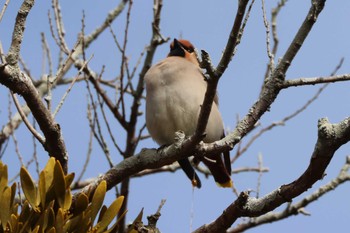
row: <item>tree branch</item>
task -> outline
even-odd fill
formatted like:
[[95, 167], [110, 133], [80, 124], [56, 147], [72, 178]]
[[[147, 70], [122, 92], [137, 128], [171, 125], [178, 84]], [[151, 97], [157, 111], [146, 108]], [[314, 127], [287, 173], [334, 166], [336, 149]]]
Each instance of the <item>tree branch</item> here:
[[338, 149], [344, 144], [350, 141], [350, 117], [337, 124], [330, 124], [326, 118], [324, 118], [319, 120], [318, 127], [318, 139], [308, 167], [300, 177], [291, 183], [283, 186], [260, 198], [249, 197], [249, 192], [242, 192], [236, 201], [229, 205], [218, 218], [211, 223], [202, 226], [193, 232], [197, 233], [218, 232], [223, 232], [235, 222], [240, 217], [255, 217], [266, 213], [291, 200], [312, 187], [313, 184], [322, 178], [327, 167], [337, 149]]
[[281, 88], [286, 88], [294, 86], [294, 87], [301, 86], [312, 85], [324, 83], [331, 83], [343, 81], [349, 81], [350, 79], [350, 74], [344, 74], [340, 75], [337, 75], [322, 77], [305, 78], [301, 78], [289, 80], [285, 80], [282, 85]]
[[303, 209], [309, 204], [317, 200], [324, 195], [331, 191], [335, 189], [340, 185], [350, 180], [350, 175], [348, 172], [350, 168], [350, 156], [347, 156], [346, 161], [339, 174], [339, 175], [328, 183], [320, 187], [314, 192], [310, 195], [304, 198], [300, 201], [292, 205], [288, 205], [284, 211], [280, 212], [271, 212], [253, 219], [246, 223], [239, 224], [234, 228], [228, 230], [228, 233], [236, 233], [243, 232], [249, 229], [266, 223], [270, 223], [284, 219], [292, 215], [296, 215], [304, 212]]
[[67, 172], [68, 166], [68, 155], [59, 125], [54, 120], [50, 112], [46, 108], [41, 100], [39, 95], [30, 78], [21, 71], [18, 64], [19, 53], [25, 27], [26, 18], [35, 1], [32, 0], [25, 0], [23, 3], [17, 15], [13, 32], [12, 43], [6, 58], [6, 64], [0, 66], [0, 83], [4, 85], [13, 92], [22, 95], [31, 111], [45, 137], [45, 142], [44, 146], [45, 150], [49, 152], [49, 155], [54, 157], [59, 160], [65, 172]]

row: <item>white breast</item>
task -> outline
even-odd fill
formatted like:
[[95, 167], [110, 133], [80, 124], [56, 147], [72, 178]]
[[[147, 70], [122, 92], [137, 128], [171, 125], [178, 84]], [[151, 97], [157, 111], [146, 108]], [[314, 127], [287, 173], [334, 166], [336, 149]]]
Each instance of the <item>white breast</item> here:
[[[200, 107], [203, 101], [206, 88], [206, 83], [198, 67], [185, 59], [180, 57], [168, 57], [154, 66], [146, 73], [145, 78], [147, 96], [146, 97], [146, 123], [150, 134], [155, 141], [160, 145], [167, 145], [173, 143], [175, 132], [181, 130], [185, 132], [186, 136], [192, 135], [196, 128]], [[221, 138], [223, 131], [223, 126], [220, 114], [218, 110], [217, 106], [214, 102], [206, 131], [207, 135], [204, 141], [211, 142]]]

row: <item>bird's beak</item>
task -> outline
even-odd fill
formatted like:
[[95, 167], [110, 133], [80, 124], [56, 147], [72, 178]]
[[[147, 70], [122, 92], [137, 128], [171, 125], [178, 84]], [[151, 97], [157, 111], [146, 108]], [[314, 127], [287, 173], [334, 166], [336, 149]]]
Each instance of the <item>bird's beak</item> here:
[[176, 56], [185, 57], [185, 53], [183, 48], [182, 47], [180, 43], [177, 39], [174, 38], [173, 45], [171, 48], [170, 52], [168, 56]]

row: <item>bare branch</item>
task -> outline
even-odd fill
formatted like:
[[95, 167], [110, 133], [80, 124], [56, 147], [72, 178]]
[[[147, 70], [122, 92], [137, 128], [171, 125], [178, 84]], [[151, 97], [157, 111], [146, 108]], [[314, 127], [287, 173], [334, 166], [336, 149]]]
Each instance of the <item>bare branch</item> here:
[[335, 189], [340, 185], [346, 182], [350, 181], [350, 175], [348, 172], [350, 168], [350, 158], [349, 155], [346, 159], [346, 162], [342, 168], [338, 176], [332, 180], [328, 183], [320, 187], [314, 192], [310, 195], [304, 198], [298, 202], [292, 205], [288, 205], [284, 211], [280, 212], [271, 212], [253, 219], [247, 223], [243, 223], [239, 224], [235, 227], [226, 231], [229, 233], [236, 233], [243, 232], [249, 229], [263, 224], [270, 223], [284, 219], [290, 216], [298, 214], [309, 204], [317, 200], [324, 195]]
[[52, 0], [52, 8], [53, 8], [56, 25], [57, 32], [59, 40], [59, 46], [64, 53], [69, 54], [69, 49], [67, 45], [64, 36], [65, 38], [65, 32], [62, 18], [60, 5], [59, 4], [59, 0]]
[[266, 34], [266, 47], [267, 53], [269, 60], [269, 64], [268, 68], [270, 69], [269, 73], [270, 72], [274, 69], [274, 55], [271, 51], [270, 46], [270, 26], [266, 16], [265, 3], [265, 2], [266, 1], [262, 0], [262, 6], [263, 16], [263, 20], [265, 28]]
[[15, 94], [11, 91], [11, 95], [14, 101], [16, 107], [23, 121], [27, 127], [28, 129], [39, 142], [44, 146], [45, 144], [45, 138], [38, 132], [35, 129], [31, 124], [26, 117], [26, 114], [23, 112], [19, 102]]
[[337, 124], [330, 124], [326, 118], [324, 118], [319, 120], [318, 127], [318, 139], [308, 167], [300, 177], [291, 183], [282, 186], [261, 198], [257, 198], [249, 197], [249, 192], [242, 192], [236, 201], [229, 205], [218, 218], [211, 223], [202, 226], [194, 232], [196, 233], [213, 232], [223, 232], [227, 229], [240, 217], [252, 217], [259, 216], [266, 213], [291, 200], [307, 190], [316, 182], [322, 178], [325, 170], [333, 157], [334, 153], [344, 144], [350, 141], [350, 117]]
[[6, 10], [8, 5], [9, 5], [10, 0], [6, 0], [6, 2], [4, 4], [3, 8], [0, 13], [0, 23]]
[[342, 75], [338, 75], [322, 77], [305, 78], [301, 78], [289, 80], [285, 80], [282, 85], [282, 88], [286, 88], [294, 86], [294, 87], [301, 86], [312, 85], [324, 83], [331, 83], [343, 81], [349, 81], [350, 79], [350, 74], [344, 74]]
[[[277, 17], [280, 11], [287, 1], [288, 0], [280, 0], [275, 8], [272, 9], [271, 16], [271, 26], [273, 42], [273, 47], [271, 52], [274, 57], [276, 55], [279, 43], [279, 41], [277, 33]], [[271, 74], [272, 68], [271, 59], [269, 63], [268, 63], [264, 78], [265, 81], [269, 76]]]
[[18, 65], [18, 61], [20, 54], [21, 44], [23, 39], [23, 35], [27, 18], [28, 15], [31, 9], [34, 5], [34, 0], [25, 0], [22, 4], [18, 12], [12, 36], [12, 40], [11, 45], [9, 49], [9, 51], [6, 57], [6, 61], [8, 64], [17, 66]]
[[272, 75], [273, 76], [283, 81], [286, 73], [294, 58], [300, 49], [311, 30], [319, 15], [323, 9], [325, 4], [325, 0], [311, 0], [311, 7], [305, 19], [287, 50], [278, 65], [274, 71]]
[[85, 36], [84, 40], [85, 48], [89, 47], [90, 44], [114, 21], [120, 14], [123, 11], [128, 0], [121, 0], [118, 6], [109, 13], [104, 22], [89, 35]]
[[55, 118], [55, 117], [61, 108], [65, 100], [75, 83], [81, 74], [83, 70], [87, 65], [93, 57], [93, 55], [91, 55], [91, 56], [83, 65], [78, 72], [78, 73], [71, 83], [70, 85], [62, 97], [55, 110], [53, 114], [53, 118]]
[[281, 85], [282, 85], [281, 81], [283, 81], [288, 68], [290, 64], [302, 45], [302, 44], [310, 31], [316, 20], [323, 8], [325, 0], [314, 0], [306, 17], [304, 21], [296, 35], [292, 43], [289, 47], [282, 59], [279, 63], [269, 79], [265, 83], [260, 97], [258, 101], [256, 101], [250, 109], [248, 113], [238, 124], [235, 130], [223, 139], [214, 143], [208, 144], [205, 146], [210, 147], [217, 147], [224, 146], [228, 149], [232, 149], [236, 143], [240, 141], [242, 137], [243, 137], [253, 129], [255, 125], [263, 114], [267, 111], [278, 96], [279, 92], [282, 88]]
[[68, 155], [59, 126], [52, 117], [50, 112], [46, 109], [39, 95], [30, 78], [19, 70], [18, 61], [20, 51], [20, 47], [22, 40], [27, 16], [34, 3], [34, 0], [25, 0], [23, 3], [17, 15], [13, 33], [11, 46], [6, 57], [6, 64], [0, 66], [0, 77], [1, 75], [0, 83], [4, 85], [13, 92], [22, 95], [32, 112], [34, 117], [37, 121], [46, 139], [44, 146], [45, 150], [48, 151], [50, 156], [53, 156], [61, 162], [64, 171], [67, 172]]
[[208, 83], [207, 88], [203, 102], [199, 115], [196, 130], [193, 136], [191, 136], [192, 143], [197, 144], [203, 139], [212, 106], [213, 101], [216, 95], [216, 91], [219, 80], [232, 58], [234, 51], [236, 47], [238, 38], [242, 23], [245, 13], [246, 7], [249, 1], [250, 0], [240, 0], [239, 3], [234, 22], [222, 57], [219, 63], [215, 69], [212, 64], [209, 56], [206, 51], [202, 50], [202, 62], [201, 67], [206, 69], [210, 77], [211, 78], [207, 79]]

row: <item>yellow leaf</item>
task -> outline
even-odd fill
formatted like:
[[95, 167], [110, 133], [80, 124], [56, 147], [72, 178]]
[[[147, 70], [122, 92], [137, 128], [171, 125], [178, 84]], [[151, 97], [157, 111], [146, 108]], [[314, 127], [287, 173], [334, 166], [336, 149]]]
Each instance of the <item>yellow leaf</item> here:
[[62, 168], [59, 162], [60, 161], [56, 161], [54, 169], [54, 187], [56, 198], [60, 207], [62, 208], [64, 207], [65, 199], [66, 187], [63, 169]]
[[94, 222], [97, 215], [103, 203], [105, 196], [107, 188], [107, 186], [106, 181], [103, 180], [98, 186], [95, 191], [91, 202], [91, 221]]
[[54, 227], [50, 228], [47, 232], [46, 230], [46, 233], [56, 233], [56, 231]]
[[72, 173], [67, 175], [66, 174], [65, 179], [66, 189], [68, 189], [72, 183], [74, 179], [75, 175], [76, 174]]
[[31, 231], [29, 232], [34, 233], [38, 233], [39, 231], [40, 226], [38, 225]]
[[19, 232], [18, 228], [19, 229], [18, 217], [14, 214], [11, 215], [11, 221], [10, 219], [11, 225], [10, 223], [12, 230], [11, 228], [12, 232]]
[[10, 205], [13, 206], [14, 200], [16, 194], [16, 190], [17, 184], [18, 183], [14, 182], [11, 187], [11, 198]]
[[96, 233], [100, 233], [104, 231], [115, 217], [118, 213], [123, 203], [124, 197], [125, 196], [120, 196], [112, 203], [106, 211], [102, 219], [98, 224], [97, 222], [96, 229], [97, 229]]
[[7, 227], [7, 224], [11, 217], [11, 211], [10, 213], [11, 208], [10, 204], [11, 194], [11, 188], [7, 186], [6, 186], [3, 192], [2, 193], [0, 201], [0, 219], [4, 232]]
[[54, 169], [56, 161], [55, 158], [51, 157], [48, 161], [44, 169], [42, 171], [44, 177], [45, 175], [45, 186], [46, 188], [45, 193], [49, 189], [52, 184], [54, 177]]
[[34, 210], [38, 211], [39, 197], [38, 199], [37, 193], [37, 189], [30, 175], [26, 169], [27, 168], [21, 167], [20, 174], [20, 179], [22, 188], [25, 196], [29, 203], [33, 208]]
[[0, 162], [0, 192], [4, 190], [2, 189], [7, 186], [8, 182], [8, 174], [7, 165], [2, 164], [1, 160]]
[[100, 222], [102, 220], [103, 216], [105, 213], [107, 209], [107, 208], [104, 204], [101, 209], [99, 214], [98, 221], [96, 222]]
[[68, 189], [65, 194], [65, 200], [63, 208], [65, 210], [69, 210], [70, 206], [71, 208], [72, 201], [72, 197], [70, 189]]
[[[117, 232], [116, 231], [118, 227], [118, 225], [122, 219], [123, 219], [127, 212], [126, 210], [125, 212], [118, 217], [118, 219], [112, 227], [108, 230], [103, 233]], [[137, 233], [136, 231], [135, 233]]]
[[87, 207], [89, 203], [88, 197], [83, 193], [81, 193], [78, 197], [76, 203], [76, 205], [74, 209], [74, 215], [77, 215], [81, 213], [86, 210]]
[[46, 182], [45, 173], [43, 172], [42, 171], [39, 175], [39, 179], [38, 186], [42, 209], [45, 209], [46, 207], [46, 191], [47, 193]]
[[62, 209], [60, 208], [59, 207], [56, 217], [55, 224], [55, 228], [57, 233], [62, 233], [64, 232], [63, 228], [65, 224], [64, 223], [64, 214]]
[[53, 227], [54, 227], [55, 218], [55, 214], [53, 208], [51, 208], [51, 207], [47, 209], [47, 227], [45, 228], [49, 229]]

